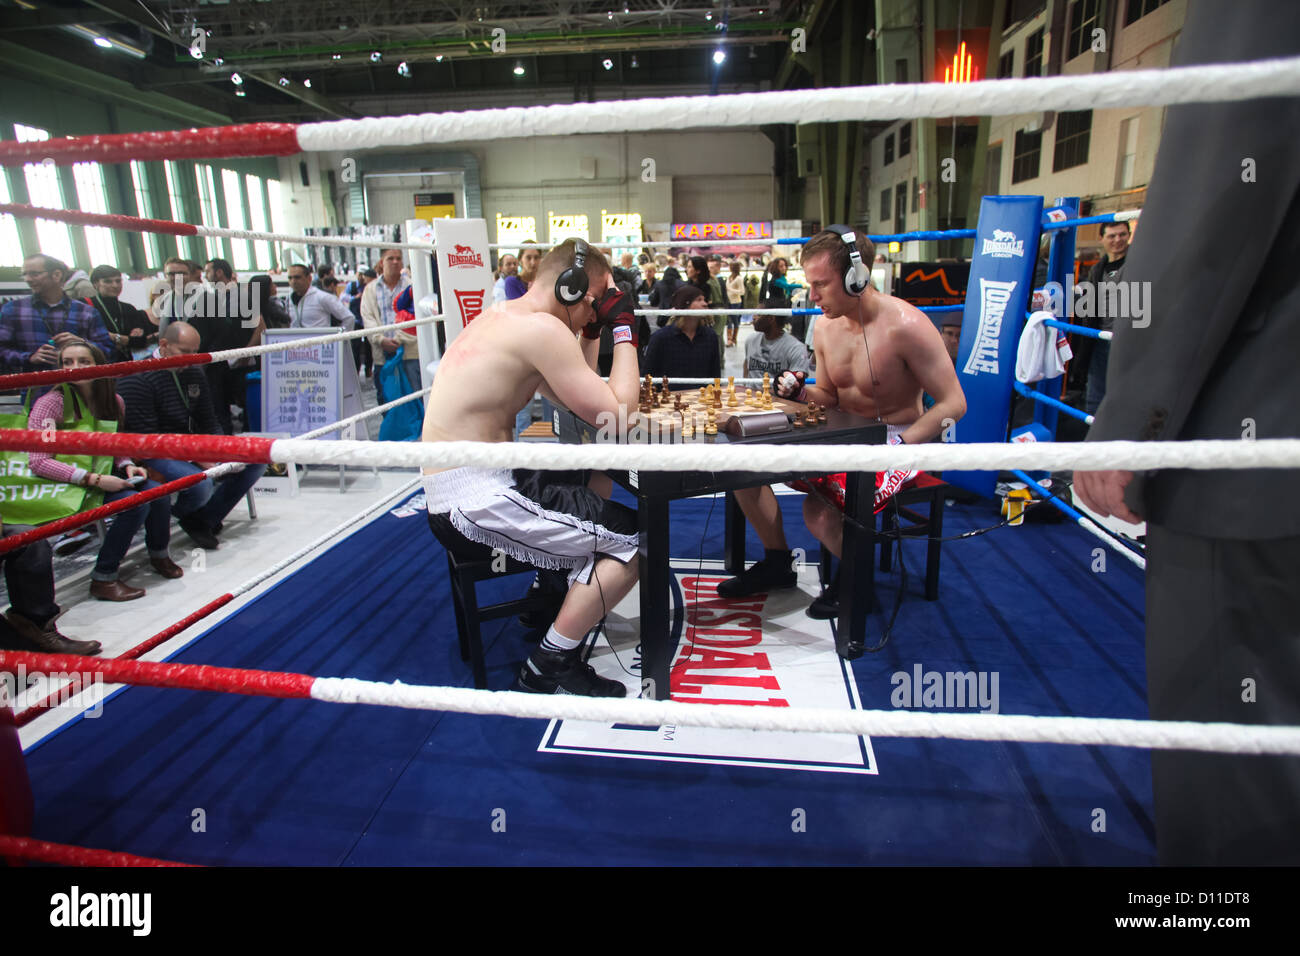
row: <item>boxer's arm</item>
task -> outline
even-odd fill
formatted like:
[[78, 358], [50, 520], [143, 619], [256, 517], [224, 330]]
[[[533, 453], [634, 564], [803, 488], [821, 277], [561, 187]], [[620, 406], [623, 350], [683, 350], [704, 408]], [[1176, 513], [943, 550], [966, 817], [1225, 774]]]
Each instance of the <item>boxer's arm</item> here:
[[911, 316], [899, 329], [902, 347], [901, 356], [921, 388], [935, 398], [935, 404], [900, 434], [904, 442], [913, 444], [931, 441], [943, 431], [946, 421], [957, 422], [966, 413], [966, 401], [954, 367], [940, 335], [926, 316]]
[[[599, 425], [598, 416], [609, 413], [617, 421], [619, 403], [630, 409], [635, 407], [637, 392], [635, 348], [616, 344], [613, 366], [609, 384], [602, 380], [588, 363], [574, 336], [558, 323], [539, 323], [539, 335], [528, 343], [526, 352], [534, 362], [553, 398], [587, 422]], [[631, 353], [631, 366], [627, 357], [619, 352]]]
[[577, 339], [581, 345], [582, 354], [589, 368], [594, 371], [598, 369], [599, 364], [600, 338], [590, 339], [582, 336]]
[[838, 407], [838, 391], [826, 372], [828, 366], [820, 345], [815, 345], [814, 353], [816, 359], [817, 383], [806, 386], [806, 401], [814, 401], [821, 405], [828, 407]]

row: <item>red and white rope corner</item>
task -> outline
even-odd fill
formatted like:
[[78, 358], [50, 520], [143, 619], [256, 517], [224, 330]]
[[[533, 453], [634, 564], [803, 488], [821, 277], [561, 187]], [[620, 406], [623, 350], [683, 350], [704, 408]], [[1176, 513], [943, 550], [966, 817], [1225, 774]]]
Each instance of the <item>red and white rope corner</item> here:
[[49, 161], [62, 166], [78, 162], [276, 156], [307, 152], [341, 151], [554, 135], [599, 134], [708, 127], [758, 127], [778, 120], [794, 124], [973, 115], [990, 116], [1034, 112], [1160, 106], [1300, 95], [1300, 56], [1251, 62], [1047, 77], [983, 80], [966, 84], [925, 83], [615, 101], [427, 114], [303, 124], [263, 123], [185, 130], [90, 136], [31, 142], [0, 142], [0, 166]]

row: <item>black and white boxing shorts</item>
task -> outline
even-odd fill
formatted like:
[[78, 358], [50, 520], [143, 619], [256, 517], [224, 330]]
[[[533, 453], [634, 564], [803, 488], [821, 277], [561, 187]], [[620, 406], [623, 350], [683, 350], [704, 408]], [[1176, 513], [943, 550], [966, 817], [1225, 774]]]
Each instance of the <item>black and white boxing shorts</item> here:
[[484, 559], [496, 551], [540, 569], [567, 571], [569, 583], [587, 583], [597, 558], [605, 555], [626, 563], [636, 557], [638, 549], [637, 514], [632, 508], [603, 498], [587, 486], [587, 472], [462, 468], [423, 476], [431, 529], [444, 548], [467, 560]]

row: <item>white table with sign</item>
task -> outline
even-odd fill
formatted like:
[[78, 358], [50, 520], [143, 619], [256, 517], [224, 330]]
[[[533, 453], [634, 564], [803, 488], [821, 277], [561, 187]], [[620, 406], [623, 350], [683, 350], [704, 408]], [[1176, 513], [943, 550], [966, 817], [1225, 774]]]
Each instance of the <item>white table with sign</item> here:
[[[362, 412], [361, 386], [349, 343], [329, 342], [265, 353], [262, 357], [262, 425], [264, 433], [295, 437]], [[287, 340], [315, 338], [330, 332], [325, 328], [297, 329], [266, 329], [264, 343], [271, 344]], [[337, 438], [344, 440], [370, 440], [366, 419], [340, 428]], [[346, 465], [339, 465], [340, 492], [345, 491]]]

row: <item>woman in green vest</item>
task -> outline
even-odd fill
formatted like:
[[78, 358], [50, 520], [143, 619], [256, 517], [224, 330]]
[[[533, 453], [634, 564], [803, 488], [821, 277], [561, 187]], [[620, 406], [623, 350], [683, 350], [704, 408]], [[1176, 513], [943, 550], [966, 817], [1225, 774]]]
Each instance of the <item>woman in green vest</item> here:
[[[170, 496], [164, 495], [136, 508], [125, 510], [111, 517], [91, 580], [90, 595], [100, 600], [126, 601], [145, 596], [145, 589], [128, 586], [119, 577], [119, 566], [141, 524], [145, 523], [147, 547], [152, 567], [165, 578], [180, 578], [184, 571], [169, 558]], [[71, 513], [122, 499], [158, 485], [148, 479], [146, 471], [128, 458], [88, 460], [84, 457], [54, 456], [48, 453], [32, 452], [27, 456], [31, 475], [65, 487], [57, 497], [51, 496], [48, 503], [63, 502], [62, 507], [82, 489], [80, 503]], [[34, 430], [69, 429], [92, 431], [118, 431], [124, 418], [124, 405], [110, 377], [66, 384], [43, 395], [33, 404], [28, 427]], [[66, 344], [59, 353], [59, 368], [70, 369], [106, 364], [105, 355], [95, 346], [84, 341]], [[65, 515], [49, 514], [43, 520], [54, 520]]]

